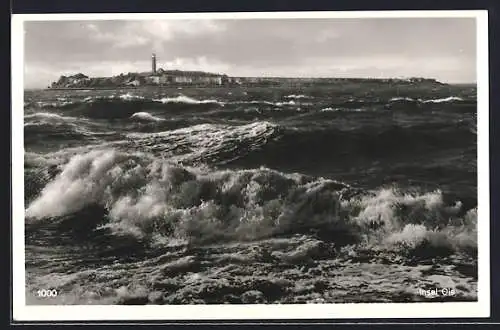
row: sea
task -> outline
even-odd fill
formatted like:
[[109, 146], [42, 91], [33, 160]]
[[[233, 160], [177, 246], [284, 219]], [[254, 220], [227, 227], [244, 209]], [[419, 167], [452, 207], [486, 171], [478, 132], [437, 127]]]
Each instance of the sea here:
[[477, 301], [477, 101], [475, 85], [406, 84], [347, 82], [327, 85], [260, 87], [169, 88], [163, 87], [103, 90], [26, 90], [24, 102], [24, 157], [26, 304], [78, 305], [213, 304], [274, 304]]

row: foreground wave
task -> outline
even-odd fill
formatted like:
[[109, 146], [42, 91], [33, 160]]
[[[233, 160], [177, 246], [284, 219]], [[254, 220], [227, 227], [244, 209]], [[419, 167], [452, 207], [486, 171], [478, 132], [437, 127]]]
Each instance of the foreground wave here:
[[[75, 156], [58, 170], [51, 167], [53, 175], [39, 192], [26, 190], [37, 196], [26, 209], [27, 223], [70, 216], [73, 221], [87, 221], [77, 215], [80, 211], [93, 207], [101, 208], [106, 219], [100, 228], [107, 228], [117, 235], [128, 235], [141, 240], [168, 239], [185, 239], [194, 243], [233, 240], [253, 240], [290, 234], [308, 233], [318, 235], [323, 239], [341, 244], [382, 244], [389, 248], [402, 247], [415, 249], [427, 244], [449, 251], [476, 249], [476, 210], [463, 210], [461, 201], [444, 201], [442, 192], [416, 193], [404, 192], [391, 188], [374, 191], [361, 191], [339, 182], [295, 174], [287, 174], [267, 169], [210, 171], [180, 166], [143, 154], [129, 154], [111, 150], [101, 150]], [[27, 182], [42, 177], [37, 172]]]

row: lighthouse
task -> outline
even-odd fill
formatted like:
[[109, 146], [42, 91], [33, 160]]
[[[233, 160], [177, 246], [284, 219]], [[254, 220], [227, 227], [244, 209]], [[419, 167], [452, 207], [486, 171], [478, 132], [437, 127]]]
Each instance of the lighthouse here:
[[155, 74], [156, 72], [156, 56], [154, 52], [152, 55], [152, 74]]

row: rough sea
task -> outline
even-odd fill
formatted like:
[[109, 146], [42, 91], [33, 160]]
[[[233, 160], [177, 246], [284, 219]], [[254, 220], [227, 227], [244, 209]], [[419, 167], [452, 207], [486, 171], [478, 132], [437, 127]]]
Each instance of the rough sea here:
[[[118, 90], [28, 90], [24, 99], [26, 294], [27, 304], [210, 304], [477, 301], [477, 189], [476, 86], [390, 86], [379, 82], [297, 88], [272, 87], [198, 88], [153, 88]], [[444, 289], [450, 294], [423, 295], [421, 290]], [[36, 293], [41, 289], [56, 292], [58, 297], [44, 298]]]

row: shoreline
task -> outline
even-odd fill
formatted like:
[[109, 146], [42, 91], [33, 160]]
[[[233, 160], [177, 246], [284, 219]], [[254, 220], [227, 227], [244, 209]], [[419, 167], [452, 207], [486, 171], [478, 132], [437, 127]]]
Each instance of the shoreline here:
[[368, 77], [364, 78], [360, 77], [345, 78], [339, 77], [230, 77], [222, 78], [217, 81], [206, 81], [187, 79], [190, 81], [159, 81], [155, 82], [146, 80], [143, 76], [137, 77], [131, 74], [109, 77], [89, 77], [80, 73], [76, 75], [67, 77], [62, 75], [58, 81], [54, 82], [46, 87], [45, 90], [109, 90], [122, 89], [163, 88], [221, 88], [254, 87], [277, 88], [290, 87], [294, 88], [299, 87], [361, 85], [401, 87], [441, 87], [450, 86], [450, 84], [441, 82], [432, 78], [415, 77], [409, 78], [376, 78]]
[[447, 84], [431, 85], [423, 83], [404, 84], [391, 82], [361, 82], [345, 81], [347, 82], [329, 83], [312, 83], [284, 84], [276, 85], [254, 84], [230, 85], [222, 85], [218, 86], [210, 85], [205, 86], [193, 85], [177, 85], [171, 86], [167, 85], [159, 86], [152, 85], [136, 86], [132, 87], [128, 86], [93, 87], [67, 87], [45, 88], [30, 88], [25, 90], [61, 91], [95, 91], [118, 90], [133, 90], [156, 89], [213, 89], [236, 88], [295, 88], [299, 89], [303, 88], [320, 87], [334, 87], [354, 85], [373, 85], [375, 84], [381, 87], [406, 88], [438, 87], [442, 88], [451, 87], [476, 87], [478, 84]]
[[74, 87], [76, 88], [71, 87], [67, 87], [49, 88], [41, 88], [40, 90], [48, 91], [53, 90], [100, 90], [108, 90], [127, 89], [136, 89], [145, 88], [143, 87], [122, 87], [116, 86], [118, 87], [98, 87], [100, 88], [90, 87], [87, 88], [83, 87]]

